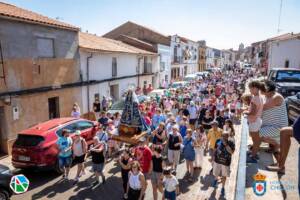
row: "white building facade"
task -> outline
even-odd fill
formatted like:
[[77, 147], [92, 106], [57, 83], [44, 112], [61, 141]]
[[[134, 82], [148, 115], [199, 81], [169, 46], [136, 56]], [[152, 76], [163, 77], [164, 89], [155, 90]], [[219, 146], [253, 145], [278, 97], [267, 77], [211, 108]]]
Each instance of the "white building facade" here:
[[162, 87], [167, 87], [170, 82], [171, 72], [171, 55], [170, 46], [163, 45], [161, 44], [157, 44], [157, 50], [159, 57], [159, 78], [158, 76], [159, 82], [159, 86]]
[[295, 34], [295, 35], [287, 39], [285, 39], [274, 41], [271, 42], [269, 47], [268, 68], [268, 69], [275, 68], [295, 68], [300, 69], [300, 34]]
[[[80, 37], [79, 41], [80, 49], [79, 51], [80, 55], [80, 67], [82, 80], [85, 84], [82, 88], [82, 114], [92, 110], [93, 103], [97, 97], [102, 100], [103, 96], [110, 97], [115, 101], [121, 99], [124, 93], [129, 89], [135, 89], [139, 86], [141, 88], [148, 87], [151, 83], [154, 87], [158, 85], [158, 79], [156, 76], [159, 71], [159, 63], [157, 54], [138, 49], [130, 46], [119, 41], [115, 41], [108, 39], [88, 34], [85, 34], [84, 37]], [[95, 45], [90, 47], [83, 42], [89, 40]], [[110, 49], [104, 49], [105, 45], [109, 45], [111, 43]], [[119, 43], [123, 46], [118, 47]]]
[[215, 67], [214, 58], [214, 53], [213, 48], [209, 47], [207, 47], [206, 50], [206, 69], [209, 69]]
[[195, 73], [198, 69], [198, 51], [199, 45], [198, 43], [179, 36], [178, 35], [174, 35], [172, 36], [171, 37], [170, 45], [171, 53], [171, 79], [174, 80], [183, 78], [185, 75]]

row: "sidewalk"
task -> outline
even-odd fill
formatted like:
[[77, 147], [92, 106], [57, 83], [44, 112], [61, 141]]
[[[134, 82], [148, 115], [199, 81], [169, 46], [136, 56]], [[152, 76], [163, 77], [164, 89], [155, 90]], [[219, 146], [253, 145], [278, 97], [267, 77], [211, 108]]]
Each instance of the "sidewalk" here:
[[[246, 187], [246, 195], [245, 199], [250, 200], [262, 199], [277, 200], [281, 200], [286, 199], [290, 200], [299, 199], [298, 188], [298, 175], [299, 177], [298, 170], [298, 144], [293, 137], [292, 140], [291, 147], [287, 158], [286, 165], [286, 171], [285, 175], [280, 176], [275, 172], [270, 171], [266, 170], [266, 166], [274, 163], [275, 159], [272, 154], [264, 152], [267, 148], [266, 144], [262, 145], [259, 153], [260, 159], [257, 164], [247, 164]], [[257, 196], [253, 191], [252, 184], [253, 186], [253, 176], [258, 172], [263, 173], [266, 177], [267, 188], [266, 193], [262, 196]], [[249, 136], [248, 144], [252, 143], [251, 139]]]

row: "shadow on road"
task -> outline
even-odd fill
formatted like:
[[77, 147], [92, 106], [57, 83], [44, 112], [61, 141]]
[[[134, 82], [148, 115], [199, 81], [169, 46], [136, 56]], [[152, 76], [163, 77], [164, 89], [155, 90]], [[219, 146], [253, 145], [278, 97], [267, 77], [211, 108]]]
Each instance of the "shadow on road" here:
[[[196, 178], [191, 182], [189, 182], [186, 178], [186, 176], [185, 176], [181, 179], [179, 179], [180, 188], [180, 192], [183, 194], [184, 194], [190, 191], [190, 186], [193, 186], [194, 183], [198, 181], [198, 178]], [[194, 173], [194, 177], [199, 177], [201, 172], [201, 169], [195, 169]]]
[[[77, 188], [73, 189], [77, 191], [74, 195], [69, 197], [69, 200], [73, 200], [92, 199], [121, 199], [123, 192], [123, 190], [121, 186], [121, 178], [113, 176], [110, 176], [107, 180], [105, 184], [101, 184], [94, 187], [91, 186], [92, 180], [87, 180], [78, 184]], [[116, 186], [118, 187], [112, 187], [112, 185]], [[78, 188], [80, 188], [79, 190], [78, 192]]]

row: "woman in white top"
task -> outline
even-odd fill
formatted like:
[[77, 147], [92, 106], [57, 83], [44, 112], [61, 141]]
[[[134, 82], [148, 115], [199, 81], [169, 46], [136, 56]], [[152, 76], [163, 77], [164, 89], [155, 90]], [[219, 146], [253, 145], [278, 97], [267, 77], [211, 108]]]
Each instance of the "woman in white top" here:
[[142, 172], [141, 171], [140, 165], [138, 161], [134, 161], [132, 164], [131, 170], [129, 173], [129, 177], [127, 187], [127, 194], [125, 194], [125, 198], [127, 195], [127, 199], [130, 200], [142, 200], [144, 196], [144, 194], [146, 190], [146, 181], [144, 176]]
[[84, 163], [86, 156], [87, 150], [87, 146], [86, 142], [81, 136], [81, 132], [78, 130], [77, 130], [74, 135], [74, 141], [72, 145], [73, 157], [73, 164], [77, 164], [78, 168], [77, 169], [77, 173], [75, 179], [75, 183], [77, 183], [82, 172], [83, 175], [84, 173]]
[[206, 142], [206, 136], [205, 131], [202, 125], [198, 126], [200, 127], [197, 127], [192, 136], [195, 140], [195, 156], [194, 167], [197, 168], [202, 168], [203, 158], [204, 154], [204, 150]]

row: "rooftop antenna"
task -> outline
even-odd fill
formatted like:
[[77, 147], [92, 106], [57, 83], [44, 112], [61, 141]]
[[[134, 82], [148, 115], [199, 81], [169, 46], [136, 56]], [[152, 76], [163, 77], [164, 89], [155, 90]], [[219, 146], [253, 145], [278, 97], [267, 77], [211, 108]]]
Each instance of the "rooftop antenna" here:
[[282, 9], [282, 4], [283, 0], [280, 0], [280, 8], [279, 13], [278, 24], [277, 33], [280, 33], [282, 30], [280, 28], [281, 17]]
[[59, 20], [65, 20], [61, 17], [58, 16], [54, 19]]

